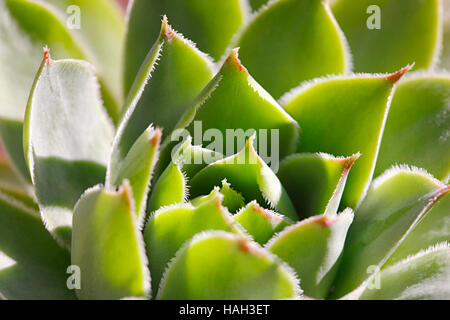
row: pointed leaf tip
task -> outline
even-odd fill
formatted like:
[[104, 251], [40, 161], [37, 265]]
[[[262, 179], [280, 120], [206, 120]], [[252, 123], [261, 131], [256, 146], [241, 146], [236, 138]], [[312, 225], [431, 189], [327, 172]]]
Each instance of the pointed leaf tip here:
[[162, 20], [161, 31], [161, 35], [165, 37], [168, 40], [175, 38], [176, 34], [176, 33], [169, 24], [168, 21], [168, 19], [166, 15], [164, 15]]
[[386, 80], [388, 80], [392, 82], [394, 84], [398, 82], [406, 73], [414, 67], [414, 63], [413, 63], [409, 65], [408, 65], [401, 69], [393, 73], [386, 76]]
[[162, 133], [162, 129], [158, 127], [157, 127], [154, 132], [152, 136], [150, 137], [149, 141], [153, 146], [155, 148], [160, 145], [161, 141]]
[[239, 70], [240, 71], [244, 71], [247, 73], [248, 73], [247, 69], [243, 66], [239, 58], [239, 47], [237, 47], [232, 50], [230, 54], [226, 60], [226, 64], [236, 66]]
[[44, 57], [43, 60], [44, 60], [46, 65], [51, 63], [52, 61], [50, 53], [50, 50], [47, 45], [43, 48]]

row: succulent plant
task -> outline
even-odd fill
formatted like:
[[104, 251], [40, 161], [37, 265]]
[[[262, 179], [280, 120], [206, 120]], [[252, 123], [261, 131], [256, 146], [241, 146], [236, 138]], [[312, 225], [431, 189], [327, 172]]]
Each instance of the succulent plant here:
[[[103, 0], [0, 0], [0, 133], [3, 149], [0, 166], [0, 299], [116, 299], [129, 298], [186, 299], [450, 299], [450, 75], [443, 70], [450, 65], [448, 4], [438, 0], [337, 0], [333, 1], [311, 0], [134, 0], [129, 5], [126, 17], [114, 1]], [[368, 27], [372, 4], [381, 12], [381, 28]]]

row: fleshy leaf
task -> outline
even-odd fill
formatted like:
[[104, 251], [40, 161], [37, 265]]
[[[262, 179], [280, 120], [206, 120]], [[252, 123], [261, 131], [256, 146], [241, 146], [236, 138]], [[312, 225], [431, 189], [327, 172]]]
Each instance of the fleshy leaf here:
[[127, 93], [133, 82], [141, 64], [150, 48], [151, 44], [157, 38], [159, 30], [158, 21], [164, 13], [172, 20], [175, 28], [182, 31], [189, 38], [196, 42], [201, 50], [210, 54], [216, 59], [221, 57], [234, 34], [247, 18], [247, 5], [245, 1], [239, 0], [216, 1], [206, 0], [134, 0], [129, 17], [128, 32], [126, 40], [125, 88]]
[[450, 70], [450, 3], [447, 1], [443, 1], [443, 11], [444, 15], [443, 20], [444, 18], [443, 25], [443, 46], [440, 59], [440, 68], [443, 69]]
[[0, 298], [7, 299], [75, 299], [75, 294], [67, 288], [66, 281], [70, 275], [65, 272], [70, 264], [70, 254], [56, 243], [43, 225], [38, 212], [31, 209], [1, 193], [0, 194]]
[[133, 191], [134, 200], [136, 207], [136, 212], [141, 222], [145, 217], [145, 213], [147, 202], [147, 196], [149, 192], [150, 184], [154, 167], [158, 158], [159, 152], [159, 147], [162, 133], [160, 129], [154, 129], [150, 126], [136, 141], [128, 153], [123, 162], [121, 162], [120, 167], [116, 169], [118, 172], [116, 180], [107, 182], [108, 188], [121, 185], [124, 179], [130, 180], [129, 181]]
[[425, 69], [432, 66], [436, 63], [439, 54], [441, 25], [440, 16], [440, 0], [410, 0], [406, 1], [388, 0], [360, 0], [356, 1], [338, 0], [331, 8], [347, 38], [353, 54], [354, 72], [392, 72], [407, 64], [415, 62], [416, 69]]
[[233, 189], [230, 183], [229, 184], [225, 178], [223, 181], [222, 179], [222, 185], [220, 189], [220, 193], [224, 196], [223, 205], [228, 208], [228, 210], [232, 213], [234, 213], [240, 209], [245, 206], [245, 199], [242, 195], [242, 194], [237, 191]]
[[78, 266], [81, 272], [81, 288], [76, 290], [77, 296], [81, 299], [118, 299], [131, 296], [138, 297], [146, 297], [150, 295], [150, 275], [147, 268], [147, 262], [142, 234], [139, 229], [130, 185], [126, 180], [121, 188], [116, 192], [107, 191], [98, 186], [90, 189], [81, 197], [74, 210], [72, 241], [72, 264]]
[[382, 270], [377, 276], [379, 277], [379, 288], [366, 288], [360, 299], [381, 300], [388, 300], [392, 299], [405, 300], [450, 300], [450, 247], [447, 243], [443, 243], [399, 262], [394, 265]]
[[418, 224], [403, 241], [386, 263], [386, 265], [391, 265], [399, 261], [417, 253], [422, 250], [424, 250], [437, 243], [450, 242], [450, 195], [447, 194], [437, 203], [431, 208], [429, 212]]
[[[168, 24], [165, 16], [162, 22], [160, 34], [143, 63], [127, 97], [122, 112], [122, 117], [114, 143], [111, 161], [113, 166], [124, 158], [135, 141], [139, 136], [152, 122], [154, 126], [162, 127], [169, 134], [183, 113], [190, 107], [191, 103], [213, 76], [212, 65], [208, 57], [195, 48], [194, 44], [187, 40], [180, 34], [174, 31]], [[165, 167], [169, 163], [164, 163]]]
[[[186, 128], [193, 138], [194, 144], [199, 144], [195, 141], [206, 139], [214, 140], [209, 146], [204, 146], [229, 156], [239, 151], [244, 145], [246, 140], [255, 130], [258, 134], [259, 145], [258, 150], [265, 149], [263, 159], [271, 164], [276, 172], [278, 157], [282, 158], [293, 152], [298, 139], [299, 126], [283, 109], [250, 75], [247, 70], [238, 59], [238, 49], [234, 49], [224, 63], [220, 71], [197, 98], [192, 107], [187, 111], [178, 124], [177, 128]], [[208, 138], [203, 137], [207, 135], [207, 130], [212, 135]]]
[[266, 248], [288, 263], [296, 272], [302, 281], [302, 288], [307, 296], [312, 298], [323, 299], [327, 297], [330, 288], [337, 272], [348, 229], [353, 220], [353, 213], [351, 209], [350, 208], [338, 215], [328, 216], [323, 215], [319, 216], [315, 216], [299, 222], [295, 225], [284, 230], [267, 244]]
[[268, 0], [248, 0], [252, 9], [255, 11], [263, 6], [263, 5], [268, 3], [270, 1]]
[[235, 45], [240, 47], [243, 64], [247, 66], [250, 72], [260, 84], [276, 98], [298, 85], [303, 81], [330, 74], [340, 74], [351, 70], [351, 58], [346, 45], [346, 41], [329, 8], [327, 1], [317, 0], [277, 0], [270, 2], [268, 6], [262, 8], [240, 34]]
[[292, 223], [285, 217], [273, 211], [260, 207], [256, 201], [252, 201], [246, 206], [240, 210], [233, 218], [237, 222], [252, 236], [254, 240], [261, 245], [264, 245], [276, 233], [281, 231]]
[[151, 194], [148, 207], [150, 212], [155, 211], [161, 207], [184, 202], [188, 199], [188, 180], [199, 171], [206, 166], [205, 159], [221, 159], [222, 155], [218, 154], [206, 149], [204, 149], [199, 146], [192, 145], [192, 141], [191, 137], [187, 137], [187, 139], [178, 147], [173, 155], [171, 162], [159, 177]]
[[45, 56], [32, 89], [25, 116], [23, 140], [24, 151], [32, 177], [41, 213], [47, 228], [65, 245], [70, 247], [70, 229], [72, 222], [72, 209], [81, 194], [88, 188], [104, 181], [106, 169], [106, 165], [113, 136], [113, 128], [102, 106], [97, 82], [92, 69], [88, 63], [76, 60], [64, 60], [52, 61], [47, 50]]
[[441, 200], [446, 194], [450, 193], [450, 188], [420, 170], [403, 167], [389, 170], [374, 181], [366, 197], [355, 212], [355, 219], [349, 231], [343, 256], [338, 275], [335, 282], [335, 290], [331, 296], [336, 298], [341, 297], [355, 289], [370, 277], [373, 268], [381, 268], [402, 242], [420, 221], [425, 218], [433, 206]]
[[[73, 36], [78, 39], [87, 59], [96, 66], [96, 70], [99, 74], [103, 101], [112, 119], [117, 120], [123, 100], [123, 90], [121, 80], [122, 76], [123, 52], [123, 44], [125, 40], [125, 26], [123, 15], [115, 1], [107, 0], [42, 0], [55, 6], [61, 12], [58, 12]], [[99, 17], [101, 17], [101, 23], [99, 23]], [[79, 21], [80, 25], [75, 25]], [[79, 11], [79, 17], [77, 15]]]
[[171, 263], [166, 271], [158, 293], [158, 299], [215, 300], [263, 300], [296, 298], [301, 294], [295, 274], [285, 265], [273, 255], [256, 244], [245, 238], [221, 231], [210, 231], [196, 236], [178, 251], [176, 257]]
[[326, 213], [332, 215], [337, 214], [339, 205], [350, 169], [359, 156], [358, 154], [345, 158], [338, 158], [325, 154], [320, 153], [316, 154], [297, 154], [290, 156], [281, 163], [280, 170], [277, 174], [282, 184], [286, 189], [294, 205], [299, 216], [305, 218], [315, 215]]
[[223, 196], [219, 193], [214, 193], [210, 199], [197, 206], [193, 206], [189, 204], [182, 204], [166, 207], [157, 211], [150, 217], [144, 232], [144, 236], [149, 264], [152, 276], [152, 287], [157, 289], [162, 276], [167, 265], [184, 243], [191, 238], [197, 233], [208, 230], [221, 230], [238, 233], [242, 233], [233, 224], [230, 214], [222, 205]]
[[450, 163], [442, 159], [450, 159], [450, 109], [449, 105], [450, 93], [450, 75], [428, 75], [424, 74], [411, 77], [400, 82], [393, 98], [381, 144], [375, 175], [379, 175], [388, 168], [397, 163], [405, 163], [426, 169], [438, 179], [444, 179], [450, 176]]
[[285, 109], [302, 125], [302, 139], [296, 151], [303, 152], [325, 152], [338, 155], [348, 155], [360, 152], [361, 156], [350, 172], [342, 200], [344, 206], [355, 207], [362, 197], [369, 186], [375, 166], [381, 138], [395, 84], [410, 67], [406, 67], [393, 74], [387, 75], [357, 75], [350, 77], [335, 77], [311, 82], [297, 88], [283, 98]]
[[56, 58], [83, 58], [80, 47], [75, 43], [65, 27], [51, 11], [39, 4], [34, 2], [21, 0], [0, 0], [0, 63], [1, 67], [0, 78], [0, 87], [2, 91], [0, 102], [0, 132], [2, 143], [15, 170], [25, 179], [29, 181], [29, 173], [24, 159], [22, 145], [23, 118], [29, 92], [36, 74], [37, 62], [42, 53], [42, 47], [47, 44], [54, 48], [53, 53]]
[[253, 146], [255, 135], [253, 135], [247, 142], [245, 147], [237, 154], [210, 164], [193, 177], [190, 183], [191, 188], [190, 191], [192, 197], [206, 194], [216, 186], [220, 185], [222, 180], [226, 178], [236, 191], [240, 192], [247, 202], [255, 200], [260, 204], [264, 204], [268, 207], [272, 208], [293, 220], [297, 220], [297, 215], [290, 199], [287, 193], [274, 173], [257, 154]]

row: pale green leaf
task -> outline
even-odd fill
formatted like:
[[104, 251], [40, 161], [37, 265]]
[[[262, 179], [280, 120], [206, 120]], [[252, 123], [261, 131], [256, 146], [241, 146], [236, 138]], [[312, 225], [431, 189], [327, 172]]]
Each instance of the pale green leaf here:
[[369, 186], [375, 166], [380, 142], [389, 108], [390, 101], [395, 84], [409, 68], [407, 67], [393, 74], [387, 75], [356, 75], [349, 77], [332, 77], [311, 82], [301, 86], [285, 96], [283, 104], [287, 112], [302, 125], [302, 138], [297, 148], [298, 152], [325, 152], [337, 155], [347, 155], [361, 153], [361, 156], [349, 174], [346, 188], [343, 195], [343, 205], [353, 207], [358, 203]]
[[379, 287], [377, 288], [374, 283], [372, 288], [366, 288], [360, 299], [381, 300], [389, 300], [393, 299], [404, 300], [450, 300], [450, 247], [447, 242], [434, 247], [432, 247], [425, 251], [419, 253], [381, 271], [377, 276], [379, 279]]
[[288, 226], [291, 225], [291, 220], [273, 211], [260, 207], [256, 201], [252, 201], [232, 217], [237, 222], [252, 236], [254, 240], [261, 245], [264, 245], [275, 234], [281, 231]]
[[346, 46], [346, 41], [329, 8], [327, 1], [317, 0], [276, 0], [270, 2], [268, 6], [262, 8], [240, 34], [234, 45], [240, 47], [243, 64], [248, 67], [249, 71], [262, 86], [277, 98], [292, 88], [297, 86], [303, 81], [330, 74], [340, 74], [351, 70], [351, 58]]
[[181, 31], [190, 39], [198, 43], [200, 50], [209, 53], [216, 59], [221, 57], [235, 32], [247, 20], [248, 10], [246, 2], [242, 0], [167, 0], [134, 0], [129, 16], [128, 31], [126, 39], [126, 59], [124, 80], [126, 92], [130, 89], [141, 64], [159, 32], [159, 26], [158, 22], [165, 13], [170, 18], [175, 28]]
[[113, 129], [102, 106], [97, 81], [91, 67], [88, 63], [77, 60], [63, 60], [51, 61], [47, 51], [31, 92], [24, 124], [24, 152], [27, 159], [42, 216], [47, 228], [65, 245], [70, 247], [70, 229], [72, 222], [72, 209], [81, 194], [88, 188], [104, 181], [108, 157], [113, 136]]
[[375, 175], [379, 175], [388, 168], [397, 163], [403, 163], [423, 168], [439, 179], [444, 179], [450, 175], [450, 163], [442, 159], [450, 159], [450, 75], [419, 74], [407, 79], [400, 81], [393, 98], [381, 144]]
[[325, 213], [333, 215], [337, 213], [348, 175], [350, 169], [359, 156], [359, 154], [345, 158], [338, 158], [325, 154], [319, 153], [317, 154], [297, 154], [290, 156], [280, 164], [280, 169], [277, 175], [291, 198], [299, 216], [303, 218]]
[[37, 211], [33, 210], [1, 193], [0, 194], [0, 297], [6, 299], [75, 299], [75, 294], [67, 288], [66, 280], [70, 275], [65, 272], [70, 264], [70, 256], [69, 252], [58, 246], [44, 226]]
[[353, 220], [353, 214], [352, 210], [348, 209], [338, 215], [324, 216], [326, 215], [317, 216], [301, 221], [295, 225], [287, 228], [271, 240], [265, 247], [288, 263], [296, 272], [302, 281], [302, 288], [306, 296], [323, 300], [327, 296], [337, 272], [348, 229]]
[[256, 244], [245, 238], [221, 231], [211, 231], [196, 236], [179, 250], [175, 258], [166, 271], [158, 293], [158, 299], [215, 300], [263, 300], [297, 298], [301, 292], [295, 274], [285, 265], [273, 255]]
[[129, 184], [126, 180], [118, 191], [109, 191], [99, 187], [88, 190], [79, 200], [74, 211], [72, 239], [72, 264], [78, 266], [81, 272], [81, 288], [76, 290], [77, 296], [81, 299], [118, 299], [128, 297], [148, 297], [150, 293], [150, 275], [147, 268], [147, 262], [142, 235], [138, 227], [132, 192]]
[[450, 188], [446, 186], [423, 171], [402, 167], [389, 170], [374, 181], [365, 199], [355, 211], [355, 219], [349, 231], [339, 272], [335, 282], [335, 291], [331, 294], [335, 298], [341, 297], [360, 286], [371, 274], [374, 268], [381, 268], [402, 242], [420, 221], [425, 218], [430, 211], [444, 196], [450, 192]]
[[160, 280], [167, 265], [184, 243], [191, 238], [197, 233], [208, 230], [222, 230], [237, 233], [242, 233], [234, 224], [230, 214], [222, 205], [223, 196], [219, 193], [213, 192], [212, 196], [206, 201], [196, 206], [189, 204], [183, 204], [175, 205], [163, 208], [155, 212], [149, 219], [144, 232], [144, 236], [149, 263], [150, 270], [152, 275], [152, 288], [158, 288]]
[[439, 54], [441, 25], [440, 8], [440, 0], [409, 0], [405, 1], [391, 0], [360, 0], [356, 1], [339, 0], [333, 5], [332, 10], [348, 41], [353, 54], [354, 71], [361, 72], [392, 72], [408, 64], [415, 62], [416, 69], [422, 69], [430, 67], [436, 63]]
[[229, 183], [245, 198], [245, 202], [249, 202], [255, 200], [259, 203], [267, 207], [272, 208], [293, 220], [297, 220], [297, 215], [290, 199], [288, 195], [275, 174], [258, 155], [255, 150], [253, 145], [255, 138], [254, 134], [247, 142], [244, 148], [237, 154], [227, 158], [214, 162], [203, 169], [193, 177], [190, 183], [190, 193], [192, 197], [206, 194], [216, 186], [220, 185], [222, 180], [226, 178]]

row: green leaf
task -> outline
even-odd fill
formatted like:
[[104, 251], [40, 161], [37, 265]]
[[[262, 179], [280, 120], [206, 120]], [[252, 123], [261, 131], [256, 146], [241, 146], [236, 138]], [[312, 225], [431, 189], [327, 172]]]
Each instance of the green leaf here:
[[282, 184], [286, 189], [292, 201], [299, 216], [305, 218], [324, 213], [333, 215], [337, 213], [339, 205], [344, 189], [348, 174], [355, 161], [359, 158], [359, 154], [354, 155], [346, 158], [340, 157], [335, 157], [327, 154], [320, 153], [316, 154], [297, 154], [290, 156], [283, 161], [280, 166], [280, 170], [277, 174]]
[[302, 126], [302, 139], [296, 150], [300, 152], [326, 152], [332, 154], [343, 155], [354, 154], [360, 152], [361, 156], [350, 172], [346, 188], [343, 195], [343, 205], [353, 207], [360, 201], [368, 187], [374, 170], [384, 126], [389, 108], [389, 104], [395, 84], [410, 67], [407, 67], [393, 74], [387, 75], [356, 75], [349, 77], [333, 77], [314, 81], [300, 86], [282, 98], [284, 107]]
[[111, 142], [113, 137], [113, 128], [103, 109], [98, 89], [98, 84], [91, 67], [88, 63], [76, 60], [64, 60], [52, 61], [47, 51], [31, 91], [24, 124], [24, 152], [27, 160], [40, 209], [46, 227], [65, 245], [70, 247], [70, 229], [72, 222], [72, 211], [73, 207], [83, 191], [92, 186], [104, 181], [107, 161], [109, 156]]
[[268, 0], [249, 0], [250, 5], [253, 10], [255, 11], [260, 8], [264, 5], [268, 3], [270, 1]]
[[299, 126], [281, 107], [250, 75], [247, 70], [240, 62], [238, 58], [238, 49], [234, 49], [226, 60], [218, 73], [197, 98], [192, 107], [187, 111], [178, 124], [176, 128], [186, 128], [193, 138], [194, 144], [199, 144], [195, 141], [214, 140], [210, 145], [205, 147], [222, 153], [229, 156], [239, 151], [244, 145], [246, 140], [255, 130], [258, 134], [259, 150], [264, 149], [265, 154], [263, 158], [266, 162], [270, 162], [275, 171], [278, 169], [278, 157], [282, 158], [293, 152], [298, 139]]
[[445, 69], [450, 70], [450, 4], [448, 1], [444, 1], [443, 4], [443, 40], [443, 45], [440, 60], [439, 68], [441, 69]]
[[0, 0], [0, 63], [1, 67], [0, 78], [0, 86], [2, 90], [0, 106], [0, 132], [2, 143], [15, 169], [24, 179], [29, 180], [29, 173], [23, 155], [22, 142], [22, 123], [29, 93], [37, 68], [37, 62], [42, 53], [42, 47], [46, 44], [52, 47], [54, 56], [60, 58], [83, 58], [80, 47], [76, 44], [57, 16], [46, 7], [34, 2], [22, 0]]
[[56, 243], [43, 225], [38, 212], [31, 209], [16, 200], [12, 199], [0, 192], [0, 297], [4, 299], [74, 299], [75, 295], [73, 291], [68, 290], [66, 283], [67, 279], [70, 275], [65, 272], [70, 264], [70, 254]]
[[245, 198], [242, 196], [243, 195], [232, 188], [230, 182], [229, 184], [225, 178], [223, 181], [222, 179], [222, 185], [220, 189], [220, 193], [224, 196], [223, 205], [228, 208], [228, 210], [232, 213], [234, 213], [240, 209], [245, 206]]
[[391, 265], [414, 254], [426, 249], [430, 246], [447, 241], [450, 242], [450, 195], [442, 196], [442, 199], [431, 208], [429, 212], [418, 224], [403, 241], [386, 263], [386, 265]]
[[123, 159], [137, 138], [151, 124], [164, 128], [169, 134], [176, 123], [194, 99], [213, 76], [212, 64], [208, 57], [195, 48], [194, 44], [183, 38], [181, 34], [176, 33], [168, 24], [165, 16], [162, 22], [160, 34], [143, 63], [127, 97], [122, 112], [122, 119], [115, 139], [111, 161], [114, 166]]
[[263, 300], [297, 298], [301, 294], [296, 277], [291, 269], [267, 251], [245, 238], [221, 231], [214, 231], [197, 235], [181, 249], [177, 253], [176, 257], [166, 271], [157, 296], [160, 299], [213, 300]]
[[149, 212], [155, 211], [161, 207], [184, 202], [188, 200], [188, 180], [208, 164], [204, 163], [206, 159], [221, 159], [222, 155], [218, 154], [206, 149], [204, 149], [199, 146], [192, 145], [192, 139], [189, 135], [184, 142], [178, 147], [173, 148], [176, 150], [172, 156], [172, 160], [157, 181], [149, 199]]
[[273, 211], [260, 207], [256, 201], [252, 201], [246, 206], [240, 210], [237, 214], [233, 216], [233, 219], [241, 225], [252, 236], [254, 240], [261, 245], [264, 245], [275, 234], [291, 224], [291, 220]]
[[297, 224], [286, 229], [269, 241], [266, 248], [288, 263], [296, 272], [301, 279], [304, 292], [308, 297], [319, 299], [323, 299], [327, 297], [338, 268], [348, 229], [353, 220], [353, 213], [350, 208], [338, 215], [322, 216], [315, 216], [297, 223]]
[[160, 129], [153, 129], [153, 127], [149, 127], [144, 132], [136, 141], [128, 153], [123, 162], [120, 163], [120, 167], [115, 169], [110, 169], [110, 172], [116, 172], [113, 180], [108, 176], [106, 184], [109, 189], [121, 185], [124, 179], [130, 180], [129, 181], [133, 191], [134, 200], [138, 217], [142, 222], [145, 217], [145, 213], [147, 202], [147, 198], [149, 191], [153, 170], [158, 158], [159, 152], [159, 148], [162, 132]]
[[372, 289], [366, 288], [360, 299], [381, 300], [399, 299], [402, 300], [446, 300], [450, 299], [450, 286], [448, 285], [450, 277], [450, 247], [447, 242], [434, 247], [432, 247], [425, 251], [419, 253], [383, 270], [379, 274], [379, 289], [373, 288]]
[[[407, 64], [415, 62], [416, 69], [425, 69], [433, 66], [438, 61], [441, 26], [440, 15], [440, 0], [431, 0], [427, 1], [419, 0], [398, 1], [394, 0], [361, 0], [357, 1], [339, 0], [332, 7], [333, 13], [347, 38], [353, 54], [354, 71], [361, 72], [392, 72]], [[373, 29], [375, 19], [380, 19], [379, 29]]]
[[[123, 55], [125, 36], [125, 23], [122, 12], [115, 1], [107, 0], [42, 0], [49, 3], [59, 10], [60, 19], [64, 22], [71, 33], [78, 41], [82, 47], [88, 60], [95, 65], [100, 78], [103, 99], [110, 115], [115, 120], [118, 118], [121, 105], [123, 102], [122, 73]], [[69, 27], [77, 17], [77, 9], [80, 13], [79, 18], [80, 25], [73, 28]], [[101, 18], [101, 24], [98, 23]]]
[[376, 168], [375, 175], [379, 175], [388, 168], [397, 163], [405, 163], [426, 169], [438, 179], [444, 179], [450, 176], [450, 163], [441, 159], [450, 159], [450, 141], [449, 137], [450, 119], [449, 101], [450, 97], [450, 75], [418, 74], [400, 82], [395, 92], [387, 120]]
[[272, 208], [293, 220], [298, 218], [290, 198], [275, 174], [258, 155], [255, 150], [253, 144], [256, 136], [254, 134], [247, 142], [245, 147], [241, 151], [235, 155], [215, 162], [202, 169], [198, 174], [193, 177], [190, 183], [190, 193], [192, 197], [206, 194], [216, 186], [220, 185], [222, 180], [226, 178], [236, 191], [240, 192], [247, 202], [255, 200], [261, 204], [266, 204], [266, 206]]
[[163, 208], [155, 212], [149, 219], [144, 232], [144, 236], [149, 264], [152, 275], [152, 287], [157, 289], [162, 276], [167, 265], [184, 243], [198, 233], [202, 231], [211, 230], [222, 230], [241, 234], [242, 232], [234, 225], [229, 212], [222, 205], [223, 196], [217, 192], [213, 192], [212, 196], [206, 201], [196, 206], [189, 204], [183, 204], [175, 205]]
[[138, 227], [132, 192], [129, 184], [127, 180], [117, 192], [106, 190], [98, 186], [86, 191], [77, 203], [74, 211], [72, 241], [72, 264], [79, 266], [81, 273], [81, 289], [75, 291], [80, 299], [118, 299], [128, 297], [148, 297], [150, 293], [150, 275], [147, 268], [147, 262], [142, 235]]
[[315, 0], [277, 0], [271, 2], [260, 10], [246, 27], [241, 32], [234, 46], [240, 47], [243, 64], [247, 66], [250, 72], [261, 85], [277, 98], [292, 88], [297, 86], [303, 81], [330, 74], [340, 74], [351, 70], [351, 58], [346, 45], [346, 41], [329, 8], [327, 1]]
[[201, 50], [210, 54], [216, 59], [221, 57], [234, 34], [247, 19], [247, 6], [245, 1], [237, 0], [218, 1], [204, 0], [168, 0], [164, 1], [156, 0], [134, 0], [131, 9], [128, 21], [128, 33], [126, 39], [126, 49], [125, 56], [126, 60], [124, 80], [126, 93], [130, 89], [141, 64], [159, 32], [158, 22], [164, 13], [172, 19], [176, 29], [182, 30], [185, 35], [196, 42]]
[[402, 167], [389, 170], [374, 181], [365, 199], [355, 211], [355, 219], [349, 231], [343, 256], [338, 275], [335, 282], [335, 290], [331, 296], [335, 298], [341, 297], [360, 286], [370, 275], [373, 268], [381, 268], [402, 242], [420, 221], [425, 218], [434, 205], [450, 192], [450, 188], [446, 186], [421, 170]]

